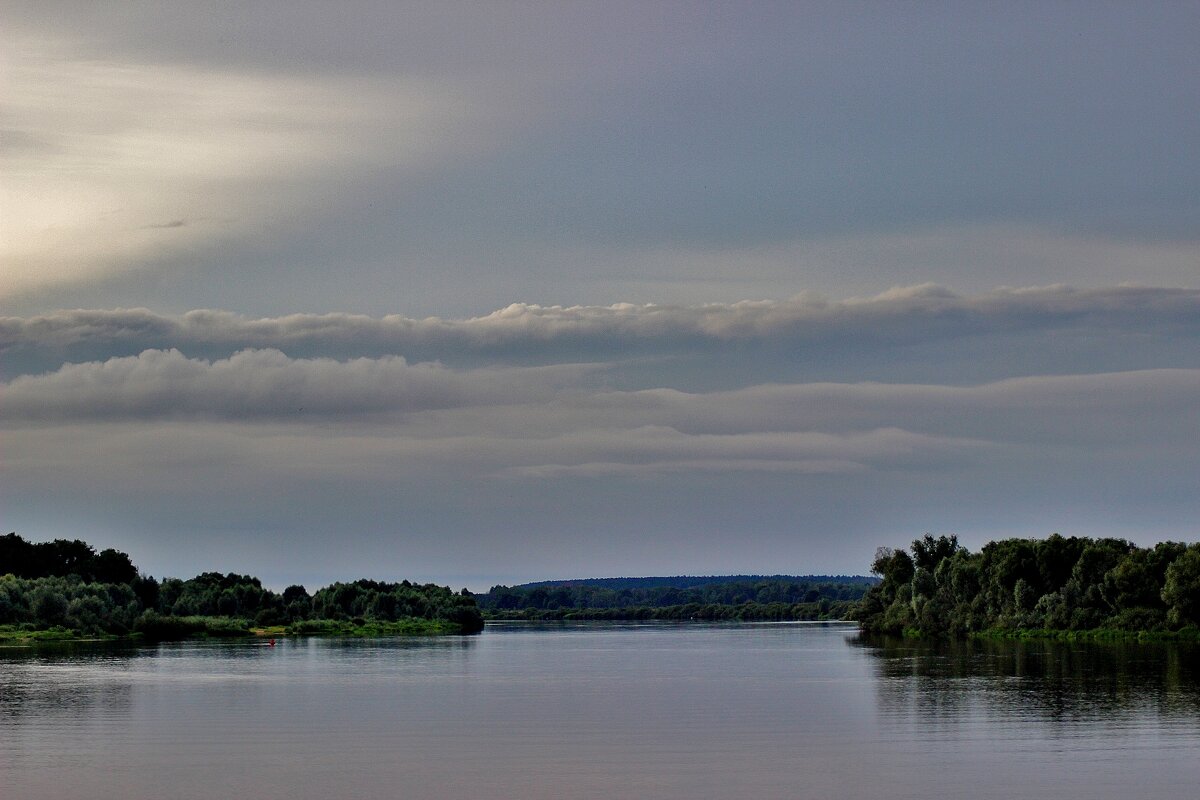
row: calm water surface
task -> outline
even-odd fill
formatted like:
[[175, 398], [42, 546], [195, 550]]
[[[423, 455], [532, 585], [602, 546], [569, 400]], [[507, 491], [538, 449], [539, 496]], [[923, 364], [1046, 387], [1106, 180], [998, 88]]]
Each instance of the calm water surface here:
[[298, 640], [277, 645], [185, 643], [138, 649], [72, 648], [0, 651], [0, 796], [7, 799], [138, 798], [772, 798], [1196, 798], [1200, 789], [1200, 670], [1195, 649], [998, 643], [936, 647], [861, 639], [851, 626], [835, 624], [651, 625], [597, 623], [549, 625], [492, 624], [482, 636], [417, 640]]

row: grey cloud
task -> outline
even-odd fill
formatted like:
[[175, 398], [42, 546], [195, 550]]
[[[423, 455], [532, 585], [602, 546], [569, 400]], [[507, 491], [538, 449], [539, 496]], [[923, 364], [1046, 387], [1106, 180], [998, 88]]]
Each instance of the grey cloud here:
[[292, 359], [277, 350], [245, 350], [219, 362], [187, 358], [177, 350], [147, 350], [137, 356], [66, 365], [52, 374], [18, 377], [5, 386], [4, 418], [11, 420], [81, 419], [150, 419], [158, 417], [275, 418], [405, 413], [419, 410], [526, 400], [553, 385], [553, 375], [579, 377], [581, 367], [558, 367], [476, 371], [464, 375], [434, 364], [410, 364], [400, 356], [339, 362], [331, 359]]
[[[11, 382], [4, 393], [5, 504], [12, 527], [53, 512], [73, 522], [65, 533], [117, 525], [152, 555], [152, 569], [251, 568], [287, 581], [304, 559], [281, 563], [277, 553], [310, 547], [320, 552], [333, 532], [347, 545], [344, 569], [530, 577], [589, 564], [600, 570], [716, 569], [790, 561], [859, 571], [876, 544], [902, 543], [925, 529], [955, 530], [977, 545], [989, 535], [1064, 532], [1150, 536], [1194, 536], [1195, 476], [1200, 470], [1200, 370], [1155, 370], [1112, 374], [1027, 377], [970, 387], [879, 383], [771, 385], [698, 393], [669, 390], [609, 391], [567, 373], [534, 380], [537, 370], [448, 370], [386, 358], [367, 363], [287, 359], [279, 353], [249, 353], [227, 364], [197, 362], [169, 352], [113, 365], [124, 378], [103, 383], [104, 364], [85, 365], [88, 382], [68, 370], [21, 383], [15, 408]], [[259, 561], [214, 565], [188, 550], [192, 528]], [[194, 412], [194, 419], [155, 418], [165, 394]], [[324, 404], [321, 414], [296, 417], [289, 405], [301, 394]], [[11, 419], [13, 410], [49, 406], [43, 418]], [[59, 396], [81, 391], [86, 399], [76, 404]]]
[[498, 475], [525, 478], [595, 477], [614, 476], [647, 477], [676, 472], [791, 472], [804, 474], [847, 473], [945, 463], [962, 450], [983, 445], [979, 442], [916, 434], [892, 427], [844, 434], [816, 432], [784, 432], [729, 434], [687, 434], [672, 428], [635, 428], [621, 432], [590, 432], [542, 442], [543, 456], [580, 452], [587, 454], [579, 463], [549, 463], [503, 469]]
[[187, 359], [177, 351], [148, 351], [137, 357], [66, 366], [52, 374], [17, 378], [4, 386], [4, 419], [15, 429], [122, 420], [182, 419], [227, 420], [254, 426], [282, 426], [300, 440], [318, 435], [311, 426], [323, 426], [324, 451], [354, 453], [354, 460], [374, 459], [390, 469], [397, 452], [456, 474], [528, 476], [726, 469], [819, 472], [931, 467], [973, 457], [983, 448], [1075, 448], [1111, 452], [1126, 448], [1157, 453], [1193, 447], [1200, 424], [1200, 370], [1158, 370], [1090, 375], [1026, 377], [970, 387], [882, 383], [765, 385], [734, 390], [692, 393], [666, 389], [606, 391], [594, 365], [454, 370], [435, 364], [409, 364], [398, 356], [337, 362], [329, 359], [292, 359], [277, 351], [245, 351], [221, 362]]
[[[671, 430], [681, 437], [714, 437], [714, 441], [738, 442], [737, 436], [822, 432], [834, 436], [892, 428], [928, 436], [1023, 445], [1117, 445], [1141, 442], [1148, 448], [1188, 440], [1197, 416], [1195, 398], [1200, 392], [1200, 370], [1160, 370], [1144, 372], [1086, 376], [1054, 376], [969, 387], [890, 384], [812, 384], [757, 386], [730, 392], [688, 393], [671, 390], [582, 393], [556, 396], [533, 408], [523, 405], [484, 409], [456, 408], [447, 418], [428, 422], [419, 416], [406, 423], [425, 434], [436, 425], [452, 425], [459, 435], [535, 440], [546, 446], [575, 440], [548, 438], [578, 431], [617, 433], [635, 428], [659, 432]], [[635, 452], [639, 442], [621, 442]]]
[[1062, 354], [1063, 362], [1074, 356], [1083, 371], [1094, 371], [1086, 356], [1090, 348], [1109, 356], [1121, 346], [1135, 347], [1145, 361], [1131, 366], [1164, 366], [1158, 354], [1200, 353], [1200, 290], [1125, 286], [1090, 290], [1056, 286], [962, 295], [931, 285], [895, 289], [870, 298], [830, 301], [808, 294], [784, 301], [758, 301], [690, 306], [670, 305], [550, 306], [515, 304], [485, 316], [467, 319], [411, 318], [395, 315], [379, 318], [347, 314], [297, 314], [259, 320], [217, 310], [199, 310], [172, 317], [144, 309], [62, 311], [39, 316], [0, 318], [0, 352], [5, 352], [9, 374], [55, 368], [65, 360], [100, 359], [113, 355], [130, 355], [148, 348], [178, 348], [190, 355], [222, 356], [243, 348], [276, 348], [295, 356], [314, 355], [341, 358], [394, 354], [449, 363], [575, 361], [727, 351], [739, 354], [773, 351], [777, 362], [804, 357], [808, 352], [843, 353], [852, 358], [875, 351], [900, 359], [912, 345], [970, 346], [989, 337], [1018, 337], [1034, 344], [1029, 350]]
[[661, 389], [593, 396], [588, 412], [596, 419], [614, 419], [628, 414], [653, 421], [670, 419], [673, 425], [692, 433], [730, 433], [751, 430], [795, 430], [798, 425], [836, 432], [890, 424], [912, 430], [937, 431], [950, 435], [991, 438], [994, 434], [1007, 441], [1061, 442], [1086, 429], [1089, 437], [1110, 440], [1155, 430], [1168, 436], [1187, 433], [1189, 419], [1200, 423], [1200, 369], [1162, 369], [1102, 374], [1023, 377], [968, 387], [937, 385], [865, 383], [845, 384], [827, 383], [755, 386], [732, 391], [695, 394]]
[[[597, 393], [556, 398], [535, 408], [513, 406], [481, 412], [461, 408], [441, 422], [472, 441], [498, 435], [506, 443], [504, 452], [522, 463], [503, 474], [530, 477], [630, 474], [709, 469], [826, 472], [905, 468], [941, 468], [975, 458], [1022, 458], [1021, 453], [1059, 449], [1125, 458], [1135, 451], [1187, 458], [1200, 428], [1200, 370], [1159, 370], [1099, 375], [1025, 378], [969, 387], [861, 383], [758, 386], [730, 392], [692, 394], [669, 390]], [[476, 450], [486, 464], [491, 447], [477, 443]], [[527, 453], [515, 448], [518, 441], [537, 442]]]

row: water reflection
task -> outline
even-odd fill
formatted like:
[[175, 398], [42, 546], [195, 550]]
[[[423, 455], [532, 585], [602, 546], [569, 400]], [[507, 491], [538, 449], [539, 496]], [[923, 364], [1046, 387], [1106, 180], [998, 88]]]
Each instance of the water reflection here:
[[[16, 722], [21, 719], [72, 718], [84, 718], [99, 714], [110, 715], [126, 712], [132, 703], [132, 687], [118, 676], [127, 671], [137, 652], [136, 648], [90, 643], [54, 643], [31, 648], [0, 647], [0, 717]], [[116, 678], [98, 683], [94, 678], [98, 668]]]
[[495, 625], [479, 637], [381, 640], [281, 640], [274, 649], [259, 642], [186, 642], [134, 649], [62, 647], [0, 653], [0, 797], [33, 800], [92, 800], [163, 797], [191, 800], [248, 795], [261, 800], [304, 800], [345, 796], [427, 798], [490, 796], [545, 799], [754, 797], [758, 798], [881, 797], [898, 800], [969, 796], [974, 800], [1053, 796], [1116, 800], [1132, 797], [1192, 797], [1200, 780], [1200, 669], [1194, 648], [1003, 642], [935, 643], [863, 638], [847, 625], [574, 623]]
[[985, 711], [1081, 723], [1091, 720], [1120, 721], [1149, 713], [1195, 720], [1200, 707], [1200, 647], [1175, 643], [1072, 643], [1038, 640], [925, 641], [861, 635], [847, 641], [872, 656], [878, 678], [877, 689], [880, 710], [891, 715], [951, 716], [971, 713], [981, 705]]
[[0, 647], [0, 718], [15, 723], [22, 719], [44, 720], [98, 716], [109, 718], [131, 711], [137, 689], [144, 696], [164, 686], [180, 693], [223, 685], [245, 692], [257, 684], [265, 690], [342, 681], [359, 684], [383, 677], [395, 681], [397, 671], [416, 677], [463, 675], [470, 663], [467, 655], [476, 642], [472, 637], [433, 638], [285, 640], [272, 647], [263, 642], [187, 642], [140, 646], [123, 643], [45, 643], [30, 647]]

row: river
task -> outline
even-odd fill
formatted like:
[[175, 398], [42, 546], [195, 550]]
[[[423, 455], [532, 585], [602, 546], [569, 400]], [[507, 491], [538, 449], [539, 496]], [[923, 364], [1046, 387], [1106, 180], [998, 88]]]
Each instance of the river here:
[[1200, 665], [1195, 648], [999, 642], [939, 645], [861, 638], [851, 624], [500, 624], [472, 637], [369, 640], [301, 639], [262, 644], [194, 642], [145, 647], [69, 646], [0, 650], [0, 795], [7, 799], [306, 798], [908, 798], [1195, 798], [1200, 784]]

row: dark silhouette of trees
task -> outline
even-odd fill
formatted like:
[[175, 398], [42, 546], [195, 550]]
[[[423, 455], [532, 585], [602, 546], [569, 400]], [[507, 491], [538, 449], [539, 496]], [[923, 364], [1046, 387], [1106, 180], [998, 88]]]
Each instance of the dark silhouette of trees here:
[[1200, 544], [1194, 544], [1189, 547], [1165, 569], [1162, 598], [1168, 607], [1168, 620], [1173, 625], [1194, 625], [1200, 622]]
[[29, 543], [14, 532], [0, 537], [0, 574], [10, 574], [20, 577], [29, 578], [78, 576], [87, 582], [116, 583], [129, 583], [137, 577], [137, 572], [128, 555], [112, 549], [106, 549], [97, 554], [91, 546], [79, 540], [60, 539], [43, 543]]
[[[821, 602], [844, 603], [862, 598], [875, 579], [819, 576], [806, 578], [787, 576], [745, 579], [730, 576], [695, 578], [647, 578], [645, 586], [630, 585], [643, 579], [590, 579], [559, 584], [539, 583], [513, 587], [499, 585], [477, 598], [479, 607], [490, 613], [521, 611], [520, 617], [547, 618], [546, 614], [530, 612], [587, 612], [590, 618], [598, 618], [600, 612], [620, 612], [624, 616], [610, 614], [604, 618], [649, 618], [643, 609], [660, 610], [654, 618], [689, 618], [662, 614], [683, 615], [685, 607], [732, 606], [799, 606], [791, 616], [778, 617], [778, 610], [760, 612], [763, 619], [815, 619], [814, 610]], [[563, 614], [550, 616], [582, 618], [579, 614]]]

